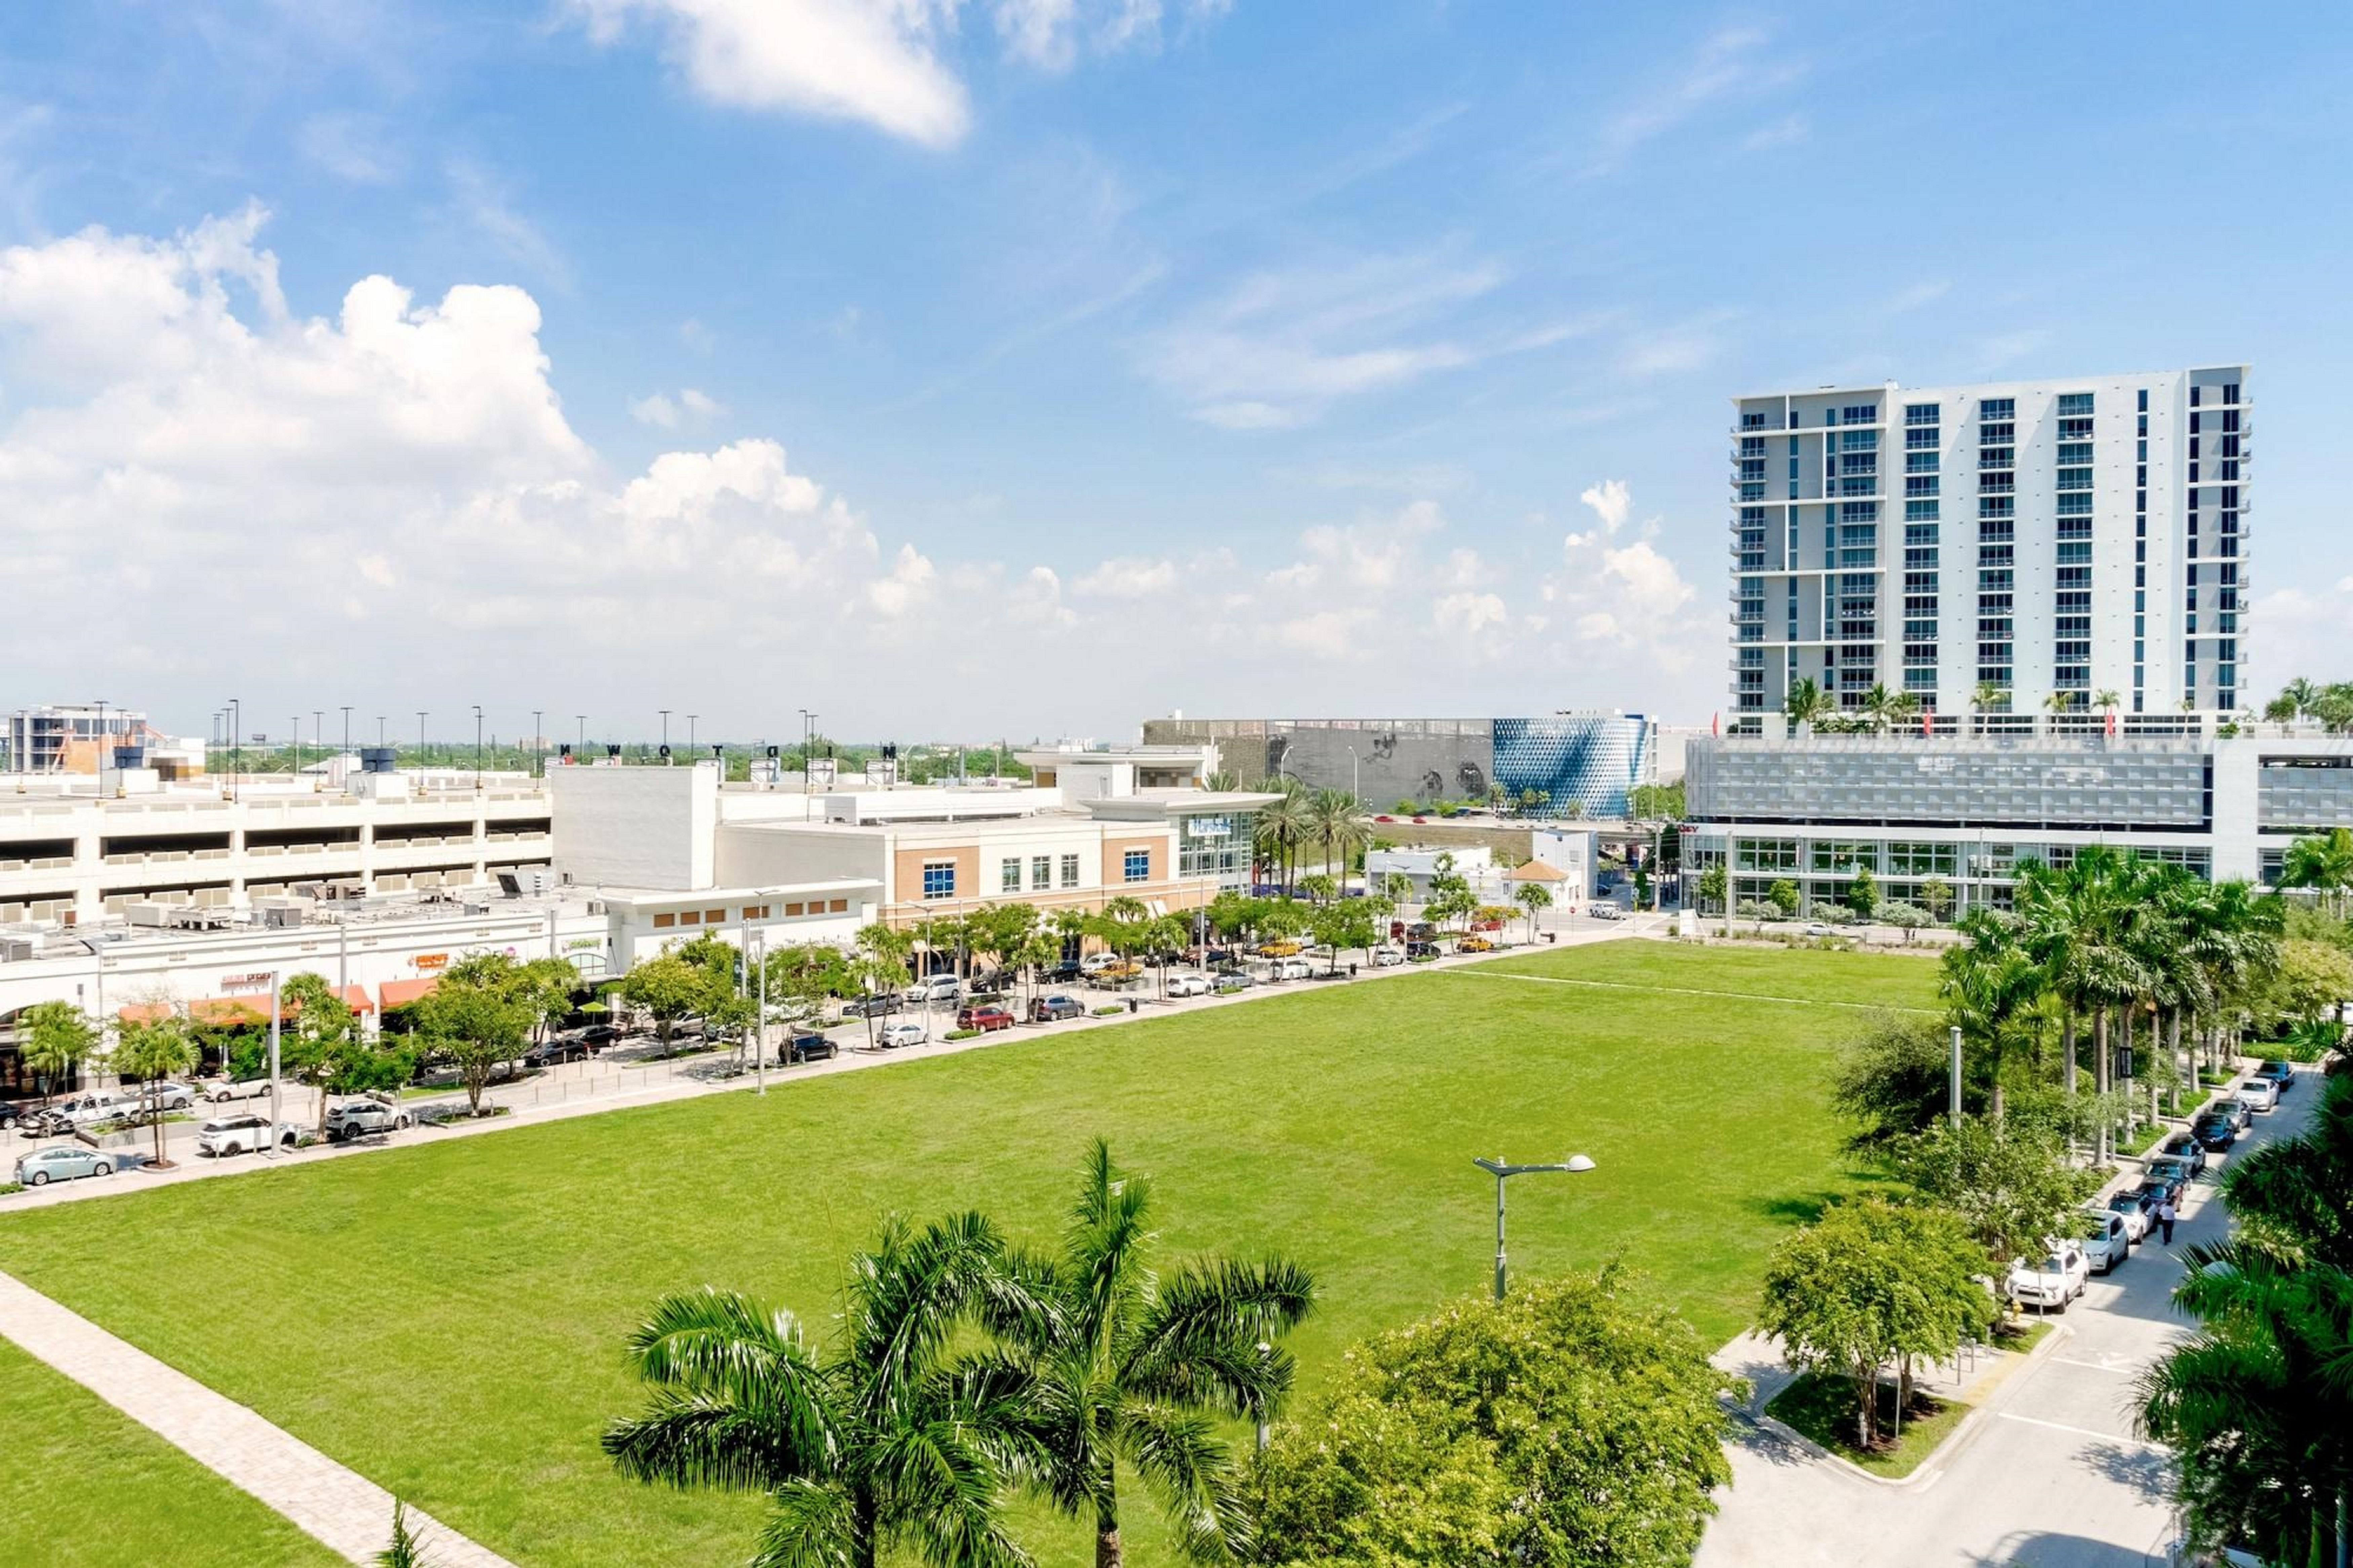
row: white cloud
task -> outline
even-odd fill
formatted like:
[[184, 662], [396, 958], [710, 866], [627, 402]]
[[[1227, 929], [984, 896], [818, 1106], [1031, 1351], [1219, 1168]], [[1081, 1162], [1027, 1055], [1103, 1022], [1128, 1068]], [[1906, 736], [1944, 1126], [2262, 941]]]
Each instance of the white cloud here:
[[715, 344], [715, 333], [698, 319], [691, 317], [681, 322], [678, 331], [681, 342], [695, 352], [707, 353]]
[[1584, 490], [1578, 500], [1594, 512], [1599, 526], [1567, 534], [1563, 542], [1565, 570], [1544, 582], [1541, 599], [1568, 616], [1578, 642], [1591, 647], [1612, 648], [1644, 657], [1669, 669], [1683, 669], [1710, 647], [1704, 616], [1694, 613], [1697, 592], [1653, 541], [1664, 532], [1663, 520], [1654, 517], [1639, 525], [1631, 541], [1620, 542], [1633, 515], [1631, 487], [1623, 479], [1607, 479]]
[[1791, 85], [1802, 77], [1805, 68], [1798, 62], [1775, 58], [1767, 51], [1770, 35], [1757, 26], [1726, 26], [1705, 37], [1691, 61], [1671, 79], [1650, 87], [1640, 103], [1619, 113], [1603, 126], [1598, 150], [1587, 172], [1589, 175], [1610, 173], [1638, 148], [1671, 132], [1721, 101], [1751, 98]]
[[1614, 535], [1624, 526], [1630, 510], [1630, 489], [1626, 480], [1611, 479], [1587, 489], [1579, 496], [1580, 502], [1593, 510], [1609, 534]]
[[1798, 143], [1807, 140], [1810, 133], [1810, 123], [1804, 113], [1791, 113], [1757, 128], [1744, 138], [1741, 144], [1743, 151], [1754, 153]]
[[687, 387], [681, 390], [679, 398], [681, 407], [699, 417], [711, 418], [723, 415], [726, 411], [723, 405], [697, 388]]
[[678, 408], [666, 395], [657, 393], [641, 399], [631, 399], [627, 405], [633, 419], [639, 423], [662, 428], [674, 428], [679, 423]]
[[538, 278], [567, 289], [572, 279], [569, 263], [538, 226], [514, 205], [512, 195], [503, 183], [490, 171], [466, 159], [454, 159], [446, 167], [457, 218], [486, 240], [501, 255]]
[[677, 429], [688, 417], [705, 421], [726, 413], [724, 405], [699, 389], [688, 387], [678, 390], [675, 396], [660, 391], [628, 402], [630, 416], [638, 423], [663, 429]]
[[663, 33], [665, 55], [700, 96], [733, 108], [794, 112], [860, 121], [931, 148], [951, 146], [964, 136], [971, 120], [965, 88], [939, 55], [940, 40], [955, 26], [955, 0], [572, 0], [572, 10], [586, 19], [591, 37], [601, 44], [616, 40], [633, 18], [643, 18]]
[[1161, 6], [1157, 0], [996, 0], [995, 25], [1008, 56], [1050, 72], [1067, 71], [1075, 63], [1082, 46], [1108, 55], [1131, 47], [1156, 48], [1160, 35]]
[[1336, 400], [1409, 385], [1425, 376], [1501, 354], [1550, 346], [1582, 328], [1467, 338], [1444, 329], [1445, 320], [1491, 293], [1504, 279], [1493, 264], [1427, 254], [1362, 258], [1252, 275], [1216, 300], [1196, 309], [1148, 341], [1141, 365], [1145, 374], [1181, 399], [1193, 418], [1229, 430], [1282, 428], [1311, 423]]
[[[0, 544], [23, 579], [50, 587], [11, 606], [21, 684], [136, 685], [142, 704], [187, 724], [224, 690], [316, 705], [321, 691], [395, 712], [462, 679], [485, 695], [653, 710], [682, 682], [702, 683], [705, 714], [772, 710], [780, 675], [878, 725], [1055, 721], [1073, 713], [1037, 710], [1031, 676], [1117, 668], [1117, 703], [1260, 693], [1270, 664], [1307, 658], [1353, 689], [1440, 703], [1467, 675], [1593, 677], [1610, 658], [1544, 628], [1615, 605], [1630, 624], [1674, 618], [1680, 582], [1628, 518], [1602, 552], [1545, 585], [1558, 603], [1530, 604], [1531, 584], [1468, 547], [1432, 500], [1306, 521], [1288, 549], [1007, 562], [967, 542], [1000, 537], [1011, 519], [923, 539], [889, 535], [764, 437], [662, 452], [636, 472], [613, 473], [568, 425], [543, 345], [539, 305], [520, 288], [461, 285], [423, 300], [385, 277], [361, 279], [332, 316], [299, 317], [285, 308], [258, 207], [162, 239], [92, 232], [0, 251], [0, 370], [13, 395], [0, 418]], [[682, 432], [717, 405], [675, 387], [634, 400], [655, 430]], [[981, 651], [1008, 679], [977, 709], [970, 688], [915, 677], [965, 666]], [[1446, 639], [1442, 669], [1398, 662], [1435, 632]], [[193, 605], [237, 638], [186, 637]], [[124, 636], [93, 641], [86, 619], [97, 602]], [[1588, 604], [1560, 589], [1571, 577], [1592, 587]]]
[[306, 160], [348, 184], [375, 185], [392, 184], [400, 176], [402, 162], [382, 125], [365, 117], [347, 114], [319, 114], [305, 121], [297, 132], [296, 147]]

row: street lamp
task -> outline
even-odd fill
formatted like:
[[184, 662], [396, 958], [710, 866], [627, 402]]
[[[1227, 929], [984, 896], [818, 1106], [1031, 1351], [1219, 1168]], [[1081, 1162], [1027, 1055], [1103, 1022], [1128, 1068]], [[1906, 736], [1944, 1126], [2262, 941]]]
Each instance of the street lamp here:
[[483, 711], [480, 704], [472, 705], [477, 726], [477, 740], [475, 763], [475, 787], [478, 792], [482, 788], [482, 764], [483, 759], [482, 743]]
[[665, 764], [669, 765], [668, 723], [672, 710], [664, 709], [658, 710], [661, 720], [661, 759]]
[[544, 777], [543, 710], [533, 710], [533, 731], [534, 777]]
[[689, 752], [691, 759], [697, 755], [695, 749], [696, 724], [699, 715], [692, 713], [686, 715], [689, 726]]
[[1505, 1243], [1505, 1183], [1511, 1176], [1540, 1173], [1586, 1173], [1596, 1169], [1595, 1162], [1582, 1153], [1571, 1155], [1565, 1163], [1514, 1164], [1497, 1159], [1475, 1158], [1474, 1164], [1496, 1177], [1496, 1244], [1493, 1281], [1494, 1300], [1501, 1302], [1506, 1294], [1507, 1268]]
[[420, 777], [419, 782], [422, 787], [422, 776], [427, 762], [426, 730], [427, 710], [417, 710], [417, 715], [419, 721], [419, 753], [417, 764]]

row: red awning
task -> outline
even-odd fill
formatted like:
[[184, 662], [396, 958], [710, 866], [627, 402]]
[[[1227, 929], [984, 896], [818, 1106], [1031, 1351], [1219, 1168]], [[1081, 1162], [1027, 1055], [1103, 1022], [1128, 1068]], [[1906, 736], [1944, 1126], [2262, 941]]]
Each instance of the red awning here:
[[412, 1004], [434, 991], [438, 985], [438, 976], [413, 980], [400, 980], [383, 983], [377, 990], [382, 1010], [388, 1011]]

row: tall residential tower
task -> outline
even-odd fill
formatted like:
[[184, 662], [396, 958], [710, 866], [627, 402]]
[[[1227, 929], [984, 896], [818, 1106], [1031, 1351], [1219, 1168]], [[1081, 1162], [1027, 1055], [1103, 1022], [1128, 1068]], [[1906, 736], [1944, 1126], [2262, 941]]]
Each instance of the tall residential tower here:
[[1734, 707], [1738, 729], [1781, 710], [1792, 685], [1810, 677], [1850, 710], [1876, 684], [1911, 694], [1934, 713], [1959, 713], [1985, 685], [2000, 688], [2011, 712], [2042, 710], [2056, 692], [2079, 710], [2114, 703], [2128, 714], [2226, 711], [2237, 707], [2253, 440], [2248, 367], [2231, 365], [2164, 373], [1942, 388], [1831, 387], [1737, 398], [1733, 457]]

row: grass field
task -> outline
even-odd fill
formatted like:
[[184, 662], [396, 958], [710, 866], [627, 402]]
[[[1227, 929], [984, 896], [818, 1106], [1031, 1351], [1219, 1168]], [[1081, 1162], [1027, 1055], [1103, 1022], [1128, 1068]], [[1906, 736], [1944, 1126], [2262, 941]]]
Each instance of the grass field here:
[[[616, 1479], [596, 1450], [596, 1432], [641, 1399], [620, 1368], [620, 1337], [659, 1291], [718, 1282], [790, 1304], [825, 1333], [845, 1258], [892, 1208], [920, 1215], [979, 1205], [1016, 1234], [1051, 1236], [1085, 1139], [1102, 1131], [1124, 1163], [1155, 1179], [1166, 1249], [1284, 1250], [1316, 1269], [1324, 1306], [1297, 1340], [1309, 1385], [1346, 1341], [1487, 1285], [1493, 1193], [1470, 1158], [1594, 1156], [1595, 1173], [1515, 1183], [1510, 1243], [1519, 1274], [1584, 1268], [1622, 1252], [1714, 1342], [1746, 1321], [1763, 1255], [1782, 1228], [1850, 1184], [1820, 1087], [1829, 1053], [1870, 1006], [1926, 1003], [1935, 971], [1914, 958], [1688, 948], [1626, 941], [1284, 996], [790, 1085], [536, 1126], [315, 1166], [214, 1180], [0, 1217], [0, 1265], [521, 1563], [570, 1564], [731, 1560], [749, 1549], [758, 1500], [656, 1491]], [[1082, 1532], [1040, 1517], [1031, 1538], [1043, 1563], [1082, 1562]], [[1166, 1559], [1155, 1523], [1133, 1512], [1136, 1562]]]
[[7, 1458], [0, 1467], [0, 1565], [84, 1561], [228, 1568], [248, 1564], [327, 1564], [342, 1561], [280, 1516], [80, 1386], [0, 1339], [0, 1433], [7, 1436]]

